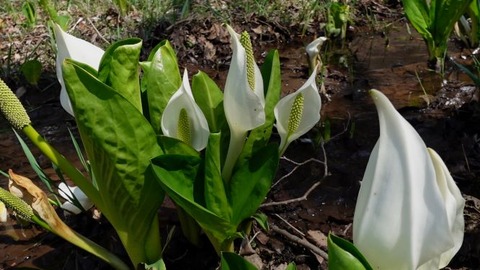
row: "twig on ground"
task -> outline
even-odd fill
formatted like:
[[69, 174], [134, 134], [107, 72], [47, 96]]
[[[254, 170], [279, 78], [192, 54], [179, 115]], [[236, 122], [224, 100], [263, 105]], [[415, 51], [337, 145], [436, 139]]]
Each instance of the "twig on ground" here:
[[279, 215], [277, 214], [274, 215], [279, 218], [281, 220], [291, 228], [303, 237], [305, 237], [305, 234], [300, 231], [300, 230], [295, 227], [290, 223]]
[[295, 165], [296, 165], [292, 170], [283, 176], [274, 183], [271, 188], [275, 187], [277, 185], [283, 180], [293, 174], [297, 169], [306, 164], [311, 162], [315, 162], [323, 164], [325, 163], [315, 158], [311, 158], [305, 161], [301, 162], [297, 162], [290, 159], [284, 156], [280, 158], [294, 164]]
[[106, 39], [104, 37], [99, 31], [94, 24], [88, 17], [87, 20], [92, 26], [94, 30], [98, 35], [106, 44], [110, 44], [110, 42]]
[[324, 143], [321, 143], [321, 148], [323, 153], [324, 159], [323, 163], [324, 165], [324, 173], [323, 177], [310, 187], [302, 196], [292, 199], [276, 202], [271, 202], [265, 203], [260, 206], [261, 208], [270, 206], [283, 205], [301, 201], [306, 200], [312, 191], [316, 189], [323, 181], [322, 180], [326, 178], [329, 174], [328, 169], [326, 153], [324, 146]]
[[281, 229], [275, 225], [271, 225], [271, 230], [285, 237], [289, 240], [293, 242], [301, 245], [307, 248], [313, 252], [314, 253], [320, 256], [326, 260], [328, 260], [328, 254], [324, 251], [322, 250], [318, 247], [314, 245], [304, 238], [300, 238], [282, 229]]

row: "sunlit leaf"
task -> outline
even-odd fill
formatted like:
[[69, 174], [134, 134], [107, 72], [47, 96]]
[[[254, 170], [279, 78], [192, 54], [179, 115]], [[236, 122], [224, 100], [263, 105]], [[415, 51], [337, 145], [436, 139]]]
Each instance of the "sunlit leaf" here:
[[131, 38], [116, 42], [105, 51], [98, 70], [98, 79], [114, 89], [127, 100], [131, 102], [139, 111], [142, 111], [139, 76], [139, 60], [142, 42], [139, 38]]
[[156, 218], [157, 211], [163, 200], [163, 191], [147, 169], [150, 163], [150, 159], [161, 154], [161, 150], [157, 143], [155, 134], [150, 125], [138, 109], [130, 101], [113, 89], [100, 81], [70, 60], [65, 60], [63, 69], [67, 90], [71, 99], [79, 130], [87, 155], [91, 163], [93, 172], [96, 178], [98, 188], [102, 197], [102, 202], [94, 202], [110, 221], [117, 231], [131, 259], [135, 263], [145, 262], [149, 260], [156, 260], [159, 258], [146, 258], [145, 244], [153, 222]]
[[148, 113], [150, 122], [156, 134], [161, 134], [161, 117], [166, 106], [171, 97], [177, 90], [180, 86], [182, 81], [175, 52], [171, 45], [168, 41], [164, 41], [155, 47], [152, 51], [147, 61], [140, 64], [144, 72], [144, 76], [142, 82], [142, 86], [146, 92], [148, 100]]
[[355, 270], [368, 270], [372, 269], [371, 267], [363, 256], [356, 248], [354, 245], [346, 240], [336, 236], [330, 233], [328, 236], [328, 256], [329, 260], [328, 262], [329, 270], [342, 270], [346, 269]]
[[239, 255], [235, 253], [231, 252], [222, 252], [221, 255], [221, 269], [224, 270], [257, 270], [257, 267], [256, 267], [251, 263]]
[[272, 181], [275, 175], [278, 165], [279, 156], [278, 155], [278, 147], [272, 144], [260, 149], [248, 160], [240, 164], [231, 179], [229, 187], [229, 198], [233, 213], [232, 216], [232, 224], [237, 224], [250, 217], [255, 213], [260, 205], [264, 200], [271, 186]]

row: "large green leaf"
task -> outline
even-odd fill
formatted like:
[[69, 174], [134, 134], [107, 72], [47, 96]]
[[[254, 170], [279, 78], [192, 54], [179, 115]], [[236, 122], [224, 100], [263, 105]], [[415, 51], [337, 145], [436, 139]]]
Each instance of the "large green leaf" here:
[[160, 239], [151, 239], [152, 225], [156, 219], [156, 213], [163, 200], [163, 192], [148, 169], [151, 159], [161, 154], [161, 150], [157, 143], [155, 134], [149, 123], [132, 103], [112, 88], [103, 83], [83, 69], [72, 60], [66, 60], [63, 65], [63, 73], [68, 93], [73, 107], [81, 137], [94, 174], [102, 201], [98, 204], [101, 210], [112, 224], [118, 233], [132, 261], [136, 264], [143, 262], [149, 263], [160, 259], [147, 256], [147, 252], [155, 252], [145, 247], [147, 240], [154, 243]]
[[231, 220], [231, 211], [227, 197], [221, 173], [220, 147], [221, 135], [220, 133], [212, 133], [209, 137], [209, 139], [205, 154], [204, 187], [204, 199], [206, 208], [208, 209], [217, 215], [227, 220]]
[[[429, 10], [429, 6], [425, 0], [403, 0], [402, 3], [407, 17], [411, 23], [414, 27], [420, 34], [425, 40], [432, 40], [433, 38], [428, 28], [429, 28], [431, 22]], [[437, 0], [432, 0], [435, 1]]]
[[236, 231], [236, 227], [226, 220], [220, 217], [208, 209], [204, 205], [204, 199], [198, 196], [203, 196], [203, 192], [198, 192], [198, 188], [203, 191], [202, 171], [201, 169], [202, 161], [199, 155], [195, 156], [189, 155], [162, 155], [152, 160], [152, 167], [155, 173], [156, 178], [171, 199], [197, 221], [202, 228], [209, 236], [217, 251], [221, 250], [222, 242], [232, 237]]
[[150, 122], [156, 134], [162, 134], [161, 127], [161, 117], [168, 102], [172, 95], [178, 90], [181, 85], [181, 78], [175, 52], [171, 45], [168, 41], [164, 41], [155, 47], [149, 57], [147, 62], [142, 62], [141, 65], [144, 72], [144, 76], [142, 84], [146, 91], [148, 99], [148, 107]]
[[241, 154], [239, 160], [248, 159], [257, 150], [265, 146], [269, 141], [274, 123], [275, 122], [274, 109], [280, 98], [281, 90], [281, 73], [279, 55], [277, 50], [271, 50], [267, 56], [264, 63], [261, 68], [262, 75], [264, 84], [264, 88], [266, 92], [265, 103], [265, 110], [266, 120], [264, 124], [254, 129], [250, 132]]
[[471, 4], [472, 0], [433, 0], [430, 11], [432, 20], [432, 24], [429, 28], [435, 42], [436, 46], [440, 47], [440, 52], [435, 56], [439, 57], [443, 57], [443, 54], [446, 49], [448, 39], [453, 29], [455, 24], [466, 11], [468, 6]]
[[205, 72], [199, 71], [192, 79], [192, 91], [194, 98], [196, 102], [199, 106], [204, 114], [206, 118], [211, 132], [215, 133], [221, 131], [226, 124], [226, 122], [223, 105], [223, 93], [217, 85]]
[[278, 166], [279, 157], [278, 146], [271, 144], [255, 152], [253, 156], [248, 160], [240, 164], [232, 177], [230, 182], [229, 193], [230, 204], [232, 208], [232, 223], [237, 225], [247, 218], [251, 217], [257, 210], [260, 205], [264, 200], [270, 188]]
[[331, 270], [342, 270], [346, 269], [355, 270], [371, 270], [372, 268], [364, 257], [353, 244], [342, 238], [336, 236], [330, 233], [328, 236], [328, 253], [329, 261], [328, 268]]
[[[225, 116], [223, 102], [223, 94], [219, 87], [216, 84], [207, 74], [200, 71], [195, 75], [193, 76], [192, 83], [192, 92], [196, 102], [200, 107], [206, 118], [209, 126], [210, 132], [215, 133], [221, 132], [220, 149], [220, 160], [223, 162], [224, 160], [228, 150], [230, 131]], [[222, 164], [223, 169], [223, 163]]]
[[107, 49], [101, 61], [98, 72], [98, 79], [111, 87], [133, 104], [139, 111], [142, 111], [140, 89], [138, 63], [142, 45], [142, 41], [137, 38], [132, 38], [116, 42]]

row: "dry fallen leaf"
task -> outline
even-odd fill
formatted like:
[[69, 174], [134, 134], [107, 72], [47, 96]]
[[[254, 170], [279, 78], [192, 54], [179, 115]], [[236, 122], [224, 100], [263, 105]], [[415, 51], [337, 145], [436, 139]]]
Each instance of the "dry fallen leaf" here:
[[22, 199], [29, 205], [33, 208], [36, 214], [51, 227], [51, 230], [58, 234], [62, 233], [71, 233], [71, 229], [60, 219], [52, 205], [49, 203], [47, 195], [37, 186], [29, 179], [23, 176], [16, 174], [10, 169], [8, 172], [10, 177], [9, 178], [9, 188], [11, 193]]

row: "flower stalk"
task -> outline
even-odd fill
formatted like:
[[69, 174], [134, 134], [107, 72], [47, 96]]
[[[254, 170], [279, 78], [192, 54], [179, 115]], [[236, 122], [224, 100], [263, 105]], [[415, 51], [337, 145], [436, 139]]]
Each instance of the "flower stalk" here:
[[80, 187], [83, 192], [93, 201], [101, 205], [101, 198], [98, 192], [94, 187], [77, 168], [76, 168], [62, 155], [45, 140], [33, 127], [24, 107], [8, 86], [0, 78], [0, 110], [11, 125], [18, 130], [22, 130], [27, 137], [39, 148], [41, 152], [65, 173], [76, 185]]

